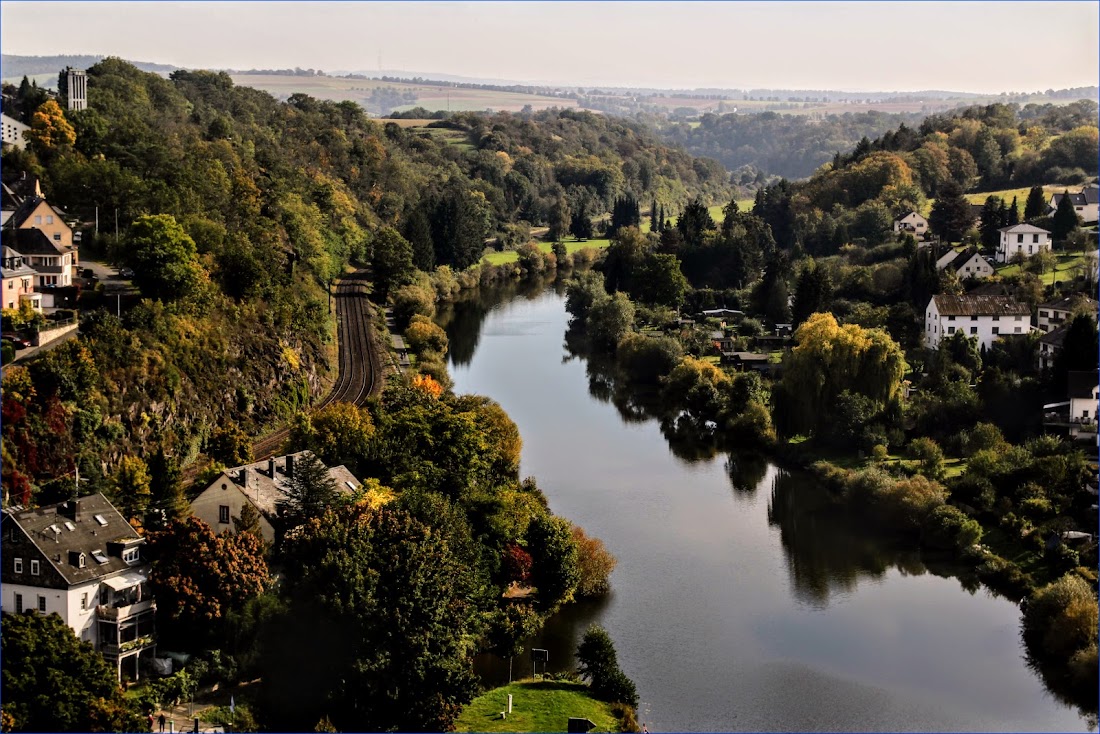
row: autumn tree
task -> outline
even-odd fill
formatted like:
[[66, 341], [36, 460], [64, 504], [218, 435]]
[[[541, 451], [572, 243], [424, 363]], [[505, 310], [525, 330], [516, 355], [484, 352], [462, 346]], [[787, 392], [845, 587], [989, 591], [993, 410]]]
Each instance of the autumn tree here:
[[126, 518], [140, 518], [149, 506], [151, 497], [151, 481], [147, 465], [141, 458], [133, 456], [122, 456], [111, 479], [111, 494], [116, 505]]
[[183, 649], [202, 649], [203, 642], [209, 640], [228, 613], [264, 591], [270, 579], [262, 542], [252, 533], [215, 535], [212, 529], [200, 519], [192, 516], [170, 523], [166, 529], [148, 533], [148, 554], [152, 562], [150, 580], [158, 605], [158, 616], [167, 623], [162, 626], [162, 634]]
[[60, 148], [71, 146], [76, 142], [76, 134], [71, 124], [65, 119], [65, 115], [55, 100], [48, 100], [39, 106], [32, 116], [27, 137], [36, 151], [41, 154], [49, 154]]
[[831, 407], [842, 392], [858, 393], [870, 399], [877, 410], [886, 410], [899, 399], [905, 362], [901, 349], [887, 333], [879, 329], [866, 329], [854, 324], [839, 325], [832, 314], [813, 314], [794, 334], [797, 345], [785, 359], [782, 387], [784, 421], [793, 433], [820, 433], [830, 430]]
[[582, 528], [574, 525], [572, 531], [574, 542], [577, 548], [577, 565], [579, 576], [576, 592], [577, 597], [592, 597], [607, 593], [610, 589], [609, 577], [618, 562], [598, 538], [588, 536]]
[[366, 456], [374, 430], [369, 411], [347, 402], [336, 401], [318, 410], [309, 416], [301, 416], [292, 428], [291, 443], [296, 446], [308, 448], [326, 464], [334, 466], [345, 464], [355, 466]]
[[252, 461], [252, 438], [235, 423], [231, 421], [227, 421], [215, 428], [207, 442], [206, 452], [210, 457], [223, 464], [230, 467], [243, 465]]
[[147, 732], [147, 725], [133, 701], [125, 696], [117, 681], [114, 670], [89, 642], [81, 641], [58, 614], [5, 613], [0, 624], [0, 648], [4, 661], [1, 692], [4, 711], [10, 726], [4, 731], [28, 731]]

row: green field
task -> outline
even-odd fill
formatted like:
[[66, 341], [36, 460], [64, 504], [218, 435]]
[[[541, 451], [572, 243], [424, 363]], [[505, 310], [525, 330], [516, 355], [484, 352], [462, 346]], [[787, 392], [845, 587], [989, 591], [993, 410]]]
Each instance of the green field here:
[[[610, 245], [610, 239], [590, 239], [585, 241], [565, 241], [566, 250], [570, 254], [584, 248], [604, 249]], [[482, 261], [494, 265], [518, 261], [518, 253], [514, 250], [500, 252], [489, 252], [483, 256]], [[538, 242], [537, 244], [540, 250], [547, 253], [551, 252], [552, 242]]]
[[232, 75], [234, 84], [264, 90], [277, 97], [284, 97], [296, 93], [304, 93], [318, 99], [337, 101], [348, 100], [363, 103], [375, 88], [386, 87], [417, 93], [417, 102], [396, 109], [420, 107], [430, 110], [473, 111], [492, 110], [518, 112], [527, 104], [536, 110], [552, 107], [577, 107], [574, 99], [491, 90], [458, 88], [442, 84], [412, 84], [365, 79], [347, 79], [324, 76]]
[[[527, 680], [491, 690], [475, 699], [465, 708], [454, 726], [457, 732], [566, 732], [569, 717], [587, 718], [596, 724], [592, 732], [619, 732], [619, 721], [611, 712], [609, 705], [590, 697], [587, 685], [572, 682]], [[508, 693], [513, 696], [513, 712], [503, 720], [499, 714], [506, 709]]]
[[[1045, 285], [1052, 285], [1056, 280], [1064, 282], [1072, 280], [1076, 275], [1075, 270], [1084, 258], [1084, 253], [1079, 251], [1070, 253], [1055, 252], [1057, 262], [1054, 268], [1039, 276], [1041, 282]], [[1019, 273], [1021, 266], [1017, 264], [1009, 264], [996, 268], [996, 274], [1000, 276], [1011, 276]]]

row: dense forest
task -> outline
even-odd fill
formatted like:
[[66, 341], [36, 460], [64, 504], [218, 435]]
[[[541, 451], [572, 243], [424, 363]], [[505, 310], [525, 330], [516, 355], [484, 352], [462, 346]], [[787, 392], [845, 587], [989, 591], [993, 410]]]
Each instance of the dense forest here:
[[[422, 270], [445, 264], [459, 271], [479, 261], [486, 239], [521, 223], [544, 224], [561, 198], [598, 215], [626, 193], [673, 202], [725, 195], [727, 177], [720, 165], [664, 147], [642, 126], [587, 113], [549, 111], [527, 116], [459, 114], [419, 132], [370, 121], [357, 104], [323, 102], [299, 95], [282, 104], [266, 93], [233, 85], [226, 73], [176, 71], [169, 80], [113, 58], [88, 68], [89, 110], [63, 113], [55, 104], [27, 150], [5, 153], [4, 172], [23, 171], [39, 177], [50, 200], [86, 222], [117, 211], [120, 237], [103, 235], [84, 248], [134, 265], [144, 299], [120, 318], [101, 311], [86, 315], [81, 337], [33, 364], [23, 390], [5, 389], [4, 477], [21, 501], [64, 495], [64, 488], [35, 495], [78, 465], [99, 489], [127, 453], [185, 463], [208, 443], [213, 425], [226, 424], [251, 433], [306, 406], [330, 376], [328, 363], [334, 348], [325, 288], [351, 262], [369, 262], [375, 233], [385, 226], [405, 235]], [[30, 114], [42, 105], [42, 91], [26, 84], [8, 90]]]

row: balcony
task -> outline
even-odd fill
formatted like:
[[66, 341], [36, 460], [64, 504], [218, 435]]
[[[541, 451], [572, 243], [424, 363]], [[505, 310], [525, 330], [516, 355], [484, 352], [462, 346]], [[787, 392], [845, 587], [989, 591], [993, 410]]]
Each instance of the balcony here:
[[148, 648], [156, 644], [156, 635], [150, 634], [132, 640], [116, 644], [114, 643], [102, 643], [100, 651], [105, 657], [112, 658], [117, 658], [121, 656]]
[[97, 615], [100, 620], [117, 622], [137, 615], [149, 611], [155, 611], [156, 607], [155, 600], [149, 599], [128, 604], [122, 603], [115, 605], [101, 605], [96, 608]]

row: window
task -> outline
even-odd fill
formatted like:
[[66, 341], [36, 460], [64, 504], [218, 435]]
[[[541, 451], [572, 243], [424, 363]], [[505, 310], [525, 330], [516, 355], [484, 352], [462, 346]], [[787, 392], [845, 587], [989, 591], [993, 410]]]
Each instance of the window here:
[[971, 321], [976, 321], [978, 320], [978, 316], [974, 315], [972, 316], [971, 317]]
[[8, 285], [8, 289], [10, 290], [14, 289], [14, 280], [9, 280]]
[[1022, 317], [1018, 315], [1019, 316], [1015, 316], [1015, 321], [1021, 321], [1022, 319]]
[[94, 514], [94, 518], [99, 525], [104, 526], [108, 524], [106, 519], [100, 514]]
[[23, 573], [23, 562], [22, 558], [14, 558], [14, 573]]
[[22, 594], [16, 593], [15, 596], [15, 603], [16, 613], [23, 613], [23, 599]]
[[992, 317], [992, 320], [996, 322], [997, 321], [999, 321], [999, 316], [996, 316], [996, 315]]
[[1087, 419], [1089, 416], [1089, 410], [1083, 410], [1082, 413], [1082, 417]]
[[61, 238], [61, 234], [57, 233], [56, 233], [54, 234], [53, 235], [53, 240], [56, 241], [60, 241], [62, 237]]
[[78, 568], [86, 568], [86, 556], [82, 551], [78, 558]]
[[1039, 241], [1039, 236], [1038, 234], [1034, 234], [1033, 237], [1033, 243], [1038, 243]]
[[88, 593], [86, 592], [82, 594], [81, 601], [81, 610], [88, 610]]
[[46, 223], [49, 224], [53, 224], [54, 222], [54, 217], [51, 215], [47, 215], [46, 218]]
[[45, 596], [39, 595], [37, 598], [37, 607], [39, 612], [44, 613], [46, 612], [46, 600]]
[[994, 335], [998, 335], [999, 333], [999, 327], [993, 327], [992, 330], [992, 334]]
[[1024, 235], [1021, 234], [1017, 235], [1017, 241], [1018, 243], [1022, 243], [1023, 241], [1023, 236]]
[[955, 326], [954, 328], [953, 326], [948, 328], [948, 333], [950, 334], [954, 334], [955, 332]]
[[123, 556], [123, 560], [128, 563], [136, 563], [139, 559], [139, 550], [136, 548], [124, 551]]
[[42, 216], [37, 214], [34, 218], [34, 222], [37, 226], [42, 224]]
[[1028, 253], [1029, 255], [1033, 254], [1033, 245], [1030, 245], [1029, 243], [1028, 249]]
[[970, 330], [970, 334], [972, 334], [973, 335], [978, 333], [978, 328], [976, 327], [971, 327]]
[[219, 505], [219, 523], [228, 524], [230, 520], [229, 506], [223, 505]]
[[1021, 327], [1017, 326], [1014, 329], [1014, 333], [1021, 333]]
[[36, 576], [40, 574], [40, 560], [30, 560], [30, 569], [31, 575]]
[[955, 316], [951, 315], [953, 316], [948, 316], [948, 321], [953, 321], [955, 320]]

